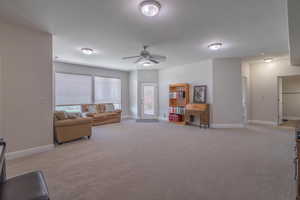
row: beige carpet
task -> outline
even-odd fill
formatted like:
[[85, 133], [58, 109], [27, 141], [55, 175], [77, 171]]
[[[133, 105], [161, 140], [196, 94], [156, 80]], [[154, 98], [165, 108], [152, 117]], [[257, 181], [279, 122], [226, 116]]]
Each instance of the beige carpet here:
[[94, 135], [91, 140], [83, 140], [61, 146], [52, 151], [8, 162], [8, 176], [14, 176], [29, 171], [41, 169], [45, 172], [52, 200], [285, 200], [294, 199], [295, 191], [295, 181], [293, 180], [294, 134], [292, 130], [271, 128], [260, 126], [252, 126], [247, 129], [212, 129], [206, 130], [195, 127], [184, 127], [166, 123], [136, 123], [132, 121], [127, 121], [120, 124], [110, 125], [95, 128]]

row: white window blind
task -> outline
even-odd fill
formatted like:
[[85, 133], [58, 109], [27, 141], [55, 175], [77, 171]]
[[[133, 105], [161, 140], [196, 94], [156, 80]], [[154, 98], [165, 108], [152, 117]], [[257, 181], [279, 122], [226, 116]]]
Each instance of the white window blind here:
[[91, 76], [81, 75], [68, 74], [60, 73], [56, 73], [56, 77], [55, 75], [56, 80], [55, 84], [56, 90], [56, 105], [61, 105], [80, 104], [91, 104], [92, 102], [92, 78]]
[[94, 90], [95, 88], [95, 103], [111, 103], [119, 105], [121, 104], [121, 80], [119, 79], [113, 78], [95, 77]]

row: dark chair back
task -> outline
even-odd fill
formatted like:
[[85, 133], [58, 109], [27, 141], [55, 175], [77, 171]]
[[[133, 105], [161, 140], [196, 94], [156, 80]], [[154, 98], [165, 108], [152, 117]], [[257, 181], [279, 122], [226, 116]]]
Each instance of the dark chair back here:
[[2, 182], [6, 181], [6, 164], [5, 157], [6, 147], [6, 143], [2, 140], [4, 139], [0, 139], [0, 154], [1, 152], [0, 157], [0, 183], [4, 183]]

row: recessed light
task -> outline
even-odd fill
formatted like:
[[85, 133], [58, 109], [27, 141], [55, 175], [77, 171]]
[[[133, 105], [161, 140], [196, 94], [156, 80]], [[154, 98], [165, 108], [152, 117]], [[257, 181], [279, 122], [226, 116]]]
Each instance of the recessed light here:
[[208, 46], [209, 49], [214, 51], [218, 50], [222, 47], [222, 43], [213, 43], [209, 45]]
[[81, 48], [81, 52], [86, 55], [90, 55], [94, 53], [94, 50], [90, 48]]
[[140, 3], [140, 10], [142, 14], [148, 17], [153, 17], [159, 14], [161, 8], [161, 4], [158, 2], [154, 0], [147, 0]]
[[273, 58], [265, 58], [264, 61], [266, 63], [271, 63], [273, 60]]

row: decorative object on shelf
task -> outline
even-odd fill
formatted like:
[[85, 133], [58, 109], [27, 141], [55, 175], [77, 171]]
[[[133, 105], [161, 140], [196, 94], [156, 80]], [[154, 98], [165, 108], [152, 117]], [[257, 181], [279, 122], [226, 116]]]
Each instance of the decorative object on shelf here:
[[206, 103], [207, 87], [206, 85], [201, 85], [199, 86], [194, 86], [193, 101], [194, 103], [199, 104], [204, 104]]

